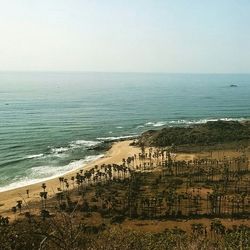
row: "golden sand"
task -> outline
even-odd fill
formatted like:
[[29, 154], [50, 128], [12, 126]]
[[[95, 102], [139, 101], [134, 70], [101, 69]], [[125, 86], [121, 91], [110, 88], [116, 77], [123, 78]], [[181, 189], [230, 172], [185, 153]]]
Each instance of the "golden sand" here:
[[[139, 153], [140, 149], [129, 145], [132, 141], [123, 141], [114, 143], [111, 149], [107, 151], [103, 157], [91, 162], [86, 165], [71, 172], [63, 176], [69, 179], [82, 169], [85, 171], [90, 169], [96, 165], [108, 164], [112, 164], [114, 163], [118, 164], [122, 163], [122, 159]], [[11, 207], [15, 206], [17, 200], [25, 200], [26, 202], [35, 201], [41, 200], [39, 195], [42, 190], [41, 186], [42, 182], [30, 185], [3, 192], [0, 193], [0, 214], [3, 215], [7, 214], [10, 211]], [[48, 198], [52, 197], [57, 191], [57, 189], [60, 185], [58, 177], [57, 178], [51, 179], [46, 181], [46, 185], [47, 187], [46, 191], [48, 192]], [[29, 191], [29, 198], [27, 198], [26, 192], [27, 188]]]

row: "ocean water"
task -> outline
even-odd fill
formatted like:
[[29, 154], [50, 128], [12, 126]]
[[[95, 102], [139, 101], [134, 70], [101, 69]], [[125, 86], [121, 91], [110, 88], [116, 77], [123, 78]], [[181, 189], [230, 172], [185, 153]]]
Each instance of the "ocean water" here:
[[[87, 149], [105, 141], [123, 137], [138, 135], [149, 129], [157, 129], [167, 126], [183, 126], [196, 123], [202, 123], [208, 120], [226, 119], [231, 120], [244, 120], [250, 118], [250, 75], [210, 74], [153, 74], [131, 73], [66, 73], [46, 72], [40, 73], [22, 72], [1, 72], [0, 77], [0, 191], [6, 190], [47, 179], [72, 170], [88, 162], [101, 156], [103, 152]], [[239, 87], [229, 87], [236, 83]]]

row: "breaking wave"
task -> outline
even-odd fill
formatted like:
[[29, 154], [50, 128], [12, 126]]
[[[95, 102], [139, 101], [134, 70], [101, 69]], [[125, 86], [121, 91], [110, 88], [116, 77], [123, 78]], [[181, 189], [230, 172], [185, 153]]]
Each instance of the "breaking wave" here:
[[[165, 125], [168, 123], [166, 122], [161, 121], [157, 122], [148, 122], [144, 125], [147, 126], [160, 127]], [[138, 125], [137, 129], [139, 127]]]
[[98, 155], [86, 156], [84, 159], [72, 162], [67, 165], [63, 166], [40, 166], [31, 168], [27, 170], [27, 172], [26, 177], [18, 178], [17, 176], [13, 181], [13, 182], [6, 186], [2, 187], [0, 187], [0, 192], [5, 192], [3, 191], [11, 190], [17, 188], [42, 182], [61, 176], [75, 170], [79, 169], [80, 167], [84, 167], [88, 163], [103, 157], [103, 154]]
[[100, 141], [93, 141], [81, 140], [77, 140], [70, 143], [70, 145], [71, 148], [77, 148], [85, 146], [86, 147], [90, 147], [95, 146], [101, 143]]
[[53, 156], [60, 157], [64, 155], [69, 151], [80, 148], [86, 148], [94, 146], [101, 143], [100, 141], [95, 141], [79, 140], [75, 140], [77, 141], [72, 141], [67, 147], [63, 147], [51, 148], [51, 154], [47, 155], [49, 156]]
[[40, 158], [44, 156], [44, 154], [40, 153], [42, 154], [27, 155], [29, 156], [25, 157], [25, 159], [29, 159]]
[[207, 119], [189, 120], [185, 120], [185, 119], [169, 121], [169, 122], [167, 123], [176, 125], [181, 124], [187, 125], [198, 124], [203, 124], [209, 122], [222, 120], [220, 121], [245, 121], [249, 119], [243, 118], [205, 118]]
[[97, 138], [97, 140], [106, 141], [104, 142], [111, 141], [118, 141], [124, 139], [131, 139], [137, 137], [137, 135], [129, 135], [125, 136], [120, 136], [114, 137], [116, 136], [112, 137], [103, 137]]
[[161, 127], [167, 125], [167, 126], [180, 125], [188, 125], [199, 124], [203, 124], [212, 121], [219, 121], [217, 120], [226, 121], [241, 121], [239, 122], [250, 120], [247, 118], [208, 118], [204, 119], [193, 119], [189, 120], [185, 119], [173, 120], [168, 121], [150, 122], [145, 123], [144, 126], [142, 125], [137, 126], [136, 129], [145, 127], [143, 126], [152, 127]]

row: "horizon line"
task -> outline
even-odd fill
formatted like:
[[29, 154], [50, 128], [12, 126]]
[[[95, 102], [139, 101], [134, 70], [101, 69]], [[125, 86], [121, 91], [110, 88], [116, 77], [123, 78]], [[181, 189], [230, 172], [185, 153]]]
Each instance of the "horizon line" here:
[[239, 74], [244, 75], [249, 75], [250, 73], [250, 72], [246, 73], [248, 72], [172, 72], [152, 71], [153, 72], [146, 71], [148, 72], [142, 71], [103, 71], [87, 70], [89, 71], [81, 70], [0, 70], [0, 73], [99, 73], [103, 74], [101, 73], [126, 74], [181, 74], [186, 75], [191, 74], [189, 75], [195, 74], [199, 74], [203, 75], [208, 74], [220, 75], [227, 74], [235, 75]]

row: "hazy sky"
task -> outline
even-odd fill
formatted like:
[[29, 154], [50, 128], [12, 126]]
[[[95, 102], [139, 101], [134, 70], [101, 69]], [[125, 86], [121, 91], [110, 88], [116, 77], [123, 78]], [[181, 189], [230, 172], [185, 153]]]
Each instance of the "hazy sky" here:
[[171, 72], [193, 72], [250, 73], [250, 0], [244, 0], [92, 0], [0, 0], [0, 70], [45, 70], [94, 71]]

